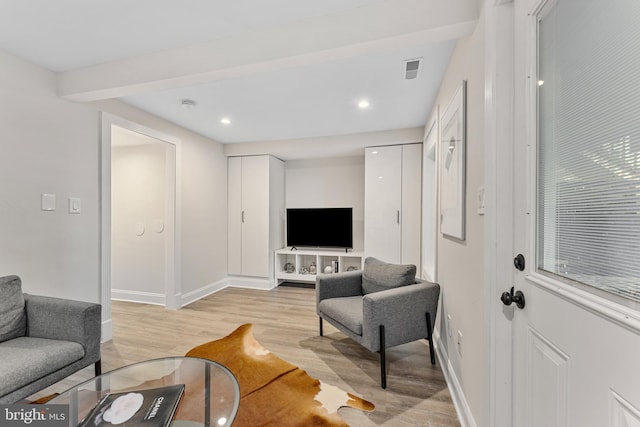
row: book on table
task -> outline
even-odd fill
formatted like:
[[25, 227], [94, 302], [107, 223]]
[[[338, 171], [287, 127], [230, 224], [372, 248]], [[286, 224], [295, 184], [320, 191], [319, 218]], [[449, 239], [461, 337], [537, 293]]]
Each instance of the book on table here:
[[185, 384], [177, 384], [163, 387], [108, 394], [102, 398], [92, 411], [80, 422], [79, 427], [103, 427], [123, 424], [129, 427], [165, 427], [170, 424], [185, 388]]

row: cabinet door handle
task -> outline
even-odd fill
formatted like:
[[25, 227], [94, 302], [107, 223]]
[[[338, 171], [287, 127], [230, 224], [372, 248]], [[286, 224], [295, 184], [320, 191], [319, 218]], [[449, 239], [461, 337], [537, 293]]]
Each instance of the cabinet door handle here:
[[245, 221], [245, 211], [242, 211], [241, 214], [241, 222], [244, 223]]
[[400, 224], [400, 210], [397, 210], [397, 224]]

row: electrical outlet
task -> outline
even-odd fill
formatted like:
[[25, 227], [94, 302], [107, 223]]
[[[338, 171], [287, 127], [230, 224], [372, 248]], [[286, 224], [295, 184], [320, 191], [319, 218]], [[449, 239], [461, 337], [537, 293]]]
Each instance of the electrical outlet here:
[[457, 333], [457, 346], [459, 355], [462, 357], [462, 334], [460, 330], [458, 330]]
[[449, 338], [452, 338], [453, 335], [451, 325], [452, 318], [450, 314], [447, 314], [446, 319], [446, 325], [447, 333]]

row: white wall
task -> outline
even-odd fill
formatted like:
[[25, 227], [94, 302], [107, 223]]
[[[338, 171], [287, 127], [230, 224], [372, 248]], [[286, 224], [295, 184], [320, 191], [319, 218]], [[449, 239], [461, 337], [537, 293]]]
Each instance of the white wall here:
[[364, 246], [364, 156], [352, 157], [303, 160], [293, 160], [285, 162], [285, 206], [289, 208], [353, 207], [353, 236], [354, 250], [363, 250]]
[[[182, 294], [188, 293], [223, 280], [226, 276], [226, 158], [221, 144], [117, 101], [108, 101], [87, 104], [70, 102], [56, 96], [55, 74], [0, 51], [0, 187], [0, 275], [17, 274], [23, 278], [25, 290], [34, 293], [94, 301], [99, 301], [100, 260], [99, 199], [99, 111], [102, 110], [178, 138], [181, 142], [181, 160], [180, 165], [182, 202], [178, 209], [182, 211], [181, 274]], [[53, 212], [40, 212], [40, 193], [55, 193], [58, 197], [58, 209]], [[66, 214], [67, 197], [81, 197], [82, 213], [78, 215]]]
[[[112, 147], [111, 158], [111, 222], [112, 226], [111, 257], [111, 285], [113, 298], [127, 298], [127, 294], [142, 292], [165, 296], [165, 248], [167, 236], [164, 229], [166, 223], [165, 208], [167, 202], [166, 177], [167, 146], [163, 143], [156, 142], [137, 146]], [[127, 133], [118, 133], [118, 138], [127, 138]]]
[[[484, 20], [480, 19], [477, 27], [472, 35], [458, 41], [437, 97], [441, 117], [462, 81], [467, 79], [466, 212], [466, 238], [463, 242], [445, 237], [438, 230], [437, 255], [437, 274], [442, 292], [442, 304], [437, 325], [439, 335], [448, 358], [447, 362], [459, 384], [473, 419], [479, 422], [485, 419], [484, 408], [486, 353], [487, 338], [485, 334], [484, 293], [484, 217], [477, 214], [476, 198], [478, 189], [484, 185], [484, 42], [485, 31]], [[458, 352], [457, 331], [462, 333], [462, 352]], [[444, 320], [451, 315], [451, 337]]]
[[[99, 113], [95, 107], [61, 100], [56, 95], [54, 74], [0, 51], [0, 170], [0, 275], [16, 274], [22, 277], [24, 290], [30, 293], [66, 297], [97, 302], [99, 298], [99, 225], [98, 158]], [[57, 195], [57, 210], [49, 212], [40, 211], [40, 198], [42, 193], [52, 193]], [[81, 201], [81, 214], [67, 214], [68, 197], [79, 197]]]

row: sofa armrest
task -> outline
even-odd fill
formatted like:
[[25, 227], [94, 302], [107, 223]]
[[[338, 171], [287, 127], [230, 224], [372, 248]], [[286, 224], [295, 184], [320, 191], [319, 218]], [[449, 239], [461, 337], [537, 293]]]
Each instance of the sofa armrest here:
[[24, 294], [27, 317], [27, 336], [50, 339], [71, 341], [80, 343], [85, 348], [85, 357], [94, 362], [100, 360], [101, 318], [101, 308], [100, 304], [50, 297]]
[[318, 274], [316, 278], [316, 283], [315, 287], [316, 295], [316, 310], [321, 300], [332, 298], [353, 296], [362, 295], [362, 270], [356, 270], [332, 274]]
[[426, 313], [430, 314], [431, 325], [434, 327], [440, 289], [437, 283], [421, 282], [418, 283], [368, 294], [363, 298], [363, 338], [366, 343], [365, 347], [375, 351], [379, 350], [379, 325], [385, 325], [386, 347], [390, 347], [423, 338], [427, 338]]

